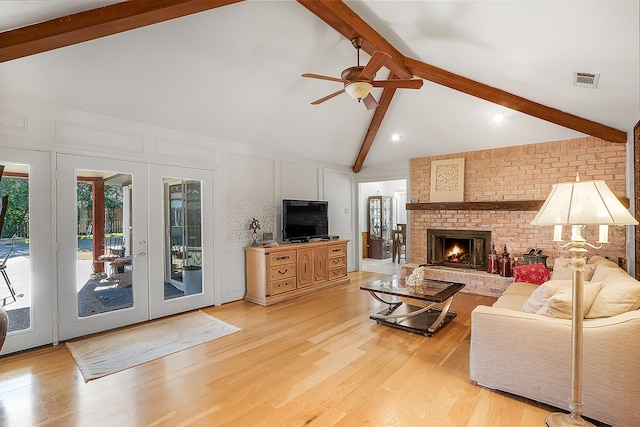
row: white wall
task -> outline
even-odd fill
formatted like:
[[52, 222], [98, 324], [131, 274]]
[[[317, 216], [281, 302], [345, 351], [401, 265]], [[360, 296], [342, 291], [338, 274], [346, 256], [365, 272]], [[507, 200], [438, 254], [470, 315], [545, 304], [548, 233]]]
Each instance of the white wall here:
[[[214, 230], [215, 281], [220, 289], [215, 302], [219, 304], [243, 298], [245, 289], [244, 247], [251, 243], [249, 224], [253, 217], [261, 223], [260, 238], [263, 232], [272, 232], [278, 241], [281, 237], [281, 198], [320, 199], [330, 201], [330, 233], [353, 241], [357, 224], [357, 206], [355, 176], [348, 167], [293, 157], [250, 146], [120, 119], [70, 109], [9, 98], [0, 98], [0, 149], [7, 147], [49, 152], [53, 160], [58, 153], [76, 154], [94, 157], [134, 161], [142, 163], [212, 170], [214, 178]], [[348, 272], [356, 269], [355, 244], [349, 243]], [[53, 195], [51, 202], [51, 212], [56, 212], [56, 201]], [[51, 171], [51, 182], [55, 182], [55, 171]], [[40, 285], [55, 287], [54, 282]]]

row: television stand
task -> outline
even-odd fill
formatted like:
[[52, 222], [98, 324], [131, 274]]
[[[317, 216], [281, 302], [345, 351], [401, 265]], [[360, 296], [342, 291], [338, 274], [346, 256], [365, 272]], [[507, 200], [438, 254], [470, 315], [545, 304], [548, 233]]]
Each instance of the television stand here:
[[318, 241], [294, 244], [285, 243], [272, 247], [245, 247], [246, 259], [246, 289], [245, 300], [265, 306], [315, 292], [326, 288], [348, 283], [350, 279], [347, 275], [347, 240], [336, 239], [329, 241]]

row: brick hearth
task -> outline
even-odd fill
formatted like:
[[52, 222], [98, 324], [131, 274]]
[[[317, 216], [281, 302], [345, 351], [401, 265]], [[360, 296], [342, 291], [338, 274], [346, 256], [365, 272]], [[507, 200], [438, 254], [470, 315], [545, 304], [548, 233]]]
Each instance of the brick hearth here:
[[[463, 292], [488, 296], [499, 297], [507, 286], [513, 282], [513, 277], [502, 277], [498, 275], [475, 270], [436, 266], [426, 268], [425, 278], [435, 280], [448, 281], [464, 283], [465, 287], [460, 291]], [[420, 264], [408, 263], [402, 266], [402, 274], [408, 276]]]

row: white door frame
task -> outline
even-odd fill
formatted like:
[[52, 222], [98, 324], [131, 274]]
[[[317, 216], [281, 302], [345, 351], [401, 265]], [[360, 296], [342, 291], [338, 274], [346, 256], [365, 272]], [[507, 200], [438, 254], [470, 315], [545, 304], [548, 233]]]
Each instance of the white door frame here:
[[[147, 239], [148, 196], [148, 168], [146, 164], [141, 163], [62, 154], [57, 154], [57, 225], [58, 247], [58, 298], [59, 336], [61, 340], [89, 334], [148, 320], [149, 316], [148, 291]], [[77, 296], [77, 213], [76, 172], [82, 170], [115, 172], [132, 175], [133, 198], [132, 202], [133, 238], [130, 246], [132, 259], [133, 281], [133, 307], [116, 310], [85, 317], [78, 317]]]
[[0, 164], [9, 163], [29, 165], [29, 227], [30, 239], [29, 246], [30, 268], [30, 291], [31, 295], [30, 308], [31, 319], [30, 328], [9, 333], [2, 349], [2, 354], [10, 353], [48, 344], [56, 341], [53, 313], [56, 301], [55, 296], [55, 279], [52, 253], [54, 249], [52, 227], [54, 218], [51, 214], [52, 209], [51, 156], [48, 152], [7, 148], [3, 148], [0, 157]]
[[[213, 171], [156, 165], [149, 165], [149, 257], [148, 255], [150, 287], [152, 291], [149, 294], [149, 307], [151, 319], [212, 305], [214, 304], [214, 286], [213, 211]], [[200, 180], [202, 184], [201, 204], [202, 220], [202, 293], [165, 300], [163, 291], [165, 278], [165, 255], [166, 251], [165, 232], [165, 195], [163, 178], [175, 178], [185, 180]]]

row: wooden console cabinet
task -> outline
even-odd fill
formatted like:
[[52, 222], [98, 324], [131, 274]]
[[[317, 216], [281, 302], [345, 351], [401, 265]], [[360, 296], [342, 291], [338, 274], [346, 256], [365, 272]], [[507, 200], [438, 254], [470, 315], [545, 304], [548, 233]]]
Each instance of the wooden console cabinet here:
[[282, 244], [272, 247], [245, 247], [246, 263], [246, 300], [265, 306], [297, 297], [326, 288], [346, 283], [350, 280], [347, 275], [347, 240], [339, 239], [335, 240], [304, 243]]

